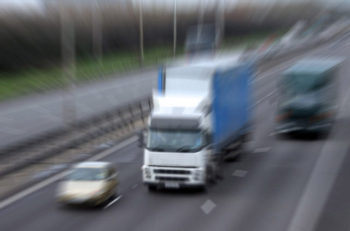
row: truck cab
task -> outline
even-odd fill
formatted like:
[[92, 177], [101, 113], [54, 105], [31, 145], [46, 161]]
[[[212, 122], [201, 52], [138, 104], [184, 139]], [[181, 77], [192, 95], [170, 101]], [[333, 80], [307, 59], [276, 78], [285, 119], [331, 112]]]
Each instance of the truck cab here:
[[284, 72], [279, 84], [280, 96], [276, 119], [277, 121], [277, 127], [276, 129], [278, 133], [293, 133], [297, 132], [310, 133], [325, 133], [329, 131], [335, 116], [336, 111], [337, 85], [337, 79], [338, 67], [341, 63], [341, 59], [331, 58], [326, 59], [316, 58], [309, 58], [301, 60]]
[[[154, 98], [155, 103], [155, 107], [149, 119], [149, 124], [144, 142], [145, 143], [143, 173], [143, 182], [148, 185], [150, 189], [157, 187], [176, 188], [194, 186], [202, 187], [206, 185], [208, 177], [206, 169], [211, 168], [209, 160], [213, 158], [214, 151], [211, 140], [211, 125], [208, 120], [209, 114], [205, 114], [201, 113], [201, 99], [184, 99], [158, 96]], [[175, 101], [177, 105], [174, 105]]]

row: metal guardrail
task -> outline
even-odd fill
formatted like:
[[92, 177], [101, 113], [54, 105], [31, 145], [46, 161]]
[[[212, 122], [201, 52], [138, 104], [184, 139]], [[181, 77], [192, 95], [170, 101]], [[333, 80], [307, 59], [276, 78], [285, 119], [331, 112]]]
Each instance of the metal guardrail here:
[[53, 131], [53, 134], [41, 137], [29, 143], [20, 145], [17, 149], [14, 147], [6, 152], [1, 154], [0, 173], [0, 177], [3, 177], [14, 172], [22, 169], [30, 165], [35, 164], [49, 158], [59, 154], [68, 149], [73, 148], [96, 138], [106, 133], [121, 129], [126, 129], [130, 131], [134, 130], [134, 123], [141, 120], [144, 123], [150, 112], [152, 107], [151, 97], [145, 97], [145, 98], [105, 112], [86, 120], [77, 123], [68, 128], [62, 129], [58, 131]]

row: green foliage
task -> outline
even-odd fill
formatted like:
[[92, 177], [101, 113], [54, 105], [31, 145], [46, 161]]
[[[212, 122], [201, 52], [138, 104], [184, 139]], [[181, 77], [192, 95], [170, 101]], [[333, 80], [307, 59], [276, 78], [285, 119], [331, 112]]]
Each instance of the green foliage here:
[[[32, 68], [15, 72], [0, 72], [0, 100], [3, 100], [33, 93], [38, 93], [49, 90], [61, 88], [65, 86], [66, 80], [61, 68], [56, 66], [57, 67], [45, 68]], [[107, 54], [98, 62], [96, 59], [90, 56], [82, 57], [77, 60], [75, 68], [75, 81], [77, 84], [89, 81], [97, 81], [103, 78], [109, 78], [118, 76], [120, 73], [140, 67], [138, 51], [120, 51], [115, 53]], [[173, 56], [172, 46], [159, 46], [145, 49], [144, 56], [144, 66], [149, 66], [161, 63]], [[253, 34], [244, 36], [239, 39], [235, 38], [228, 39], [224, 41], [222, 48], [227, 49], [237, 49], [247, 45], [247, 44], [260, 42], [268, 36], [268, 32], [263, 34]], [[177, 56], [182, 55], [183, 53], [183, 47], [178, 47]]]

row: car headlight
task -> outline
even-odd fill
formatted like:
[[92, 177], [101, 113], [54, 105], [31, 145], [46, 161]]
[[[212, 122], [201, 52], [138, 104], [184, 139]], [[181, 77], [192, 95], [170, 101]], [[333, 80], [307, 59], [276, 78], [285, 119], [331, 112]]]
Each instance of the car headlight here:
[[59, 185], [57, 189], [56, 190], [56, 195], [57, 197], [61, 197], [66, 195], [66, 190], [64, 186], [65, 185]]
[[103, 188], [100, 189], [95, 191], [94, 190], [91, 194], [91, 196], [98, 196], [96, 197], [100, 196], [105, 193], [105, 189]]

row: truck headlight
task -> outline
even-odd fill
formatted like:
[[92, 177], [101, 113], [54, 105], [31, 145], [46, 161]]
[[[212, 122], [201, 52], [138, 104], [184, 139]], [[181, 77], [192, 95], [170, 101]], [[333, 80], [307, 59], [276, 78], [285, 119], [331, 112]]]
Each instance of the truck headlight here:
[[146, 167], [145, 169], [144, 167], [144, 174], [145, 178], [151, 178], [151, 169]]
[[332, 117], [332, 113], [330, 112], [325, 112], [318, 114], [310, 118], [310, 119], [312, 122], [324, 120], [328, 119]]
[[194, 170], [194, 180], [198, 180], [197, 181], [202, 179], [203, 171], [198, 169], [199, 170]]
[[279, 113], [276, 117], [276, 121], [278, 122], [282, 122], [284, 120], [289, 119], [287, 118], [291, 115], [287, 112], [283, 112], [285, 113]]

